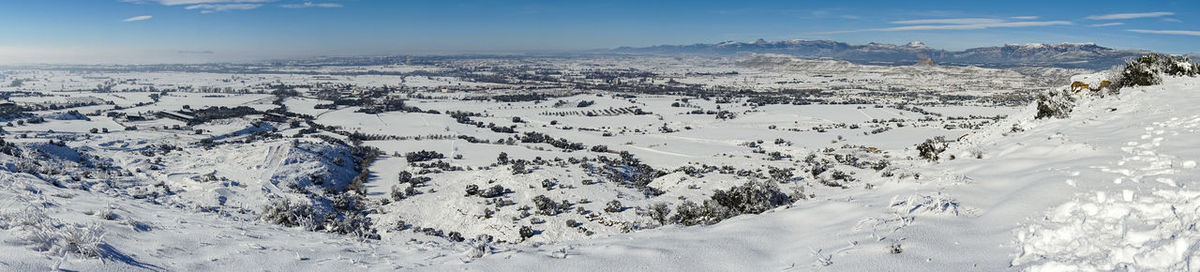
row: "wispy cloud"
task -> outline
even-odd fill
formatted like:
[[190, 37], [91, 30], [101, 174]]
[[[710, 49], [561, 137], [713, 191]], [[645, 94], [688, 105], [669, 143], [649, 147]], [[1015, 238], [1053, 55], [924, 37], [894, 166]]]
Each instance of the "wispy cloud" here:
[[152, 16], [148, 15], [144, 15], [140, 16], [136, 16], [124, 19], [123, 22], [131, 22], [142, 21], [147, 20], [152, 18]]
[[1183, 22], [1182, 20], [1174, 18], [1163, 18], [1162, 21], [1168, 22], [1172, 22], [1177, 23]]
[[953, 19], [928, 19], [910, 20], [894, 21], [890, 23], [893, 24], [916, 25], [921, 24], [950, 24], [955, 25], [978, 24], [990, 24], [1007, 22], [1005, 20], [985, 18], [955, 18]]
[[1178, 30], [1156, 30], [1134, 29], [1128, 29], [1127, 31], [1139, 33], [1158, 34], [1177, 35], [1200, 36], [1200, 31]]
[[141, 3], [156, 3], [168, 6], [185, 5], [208, 4], [216, 4], [239, 3], [261, 3], [272, 2], [276, 0], [124, 0], [124, 2]]
[[848, 19], [852, 20], [861, 19], [862, 16], [850, 13], [848, 10], [838, 8], [830, 9], [778, 9], [756, 8], [739, 8], [735, 9], [724, 9], [711, 11], [717, 15], [740, 16], [784, 16], [797, 19]]
[[249, 10], [257, 8], [262, 6], [262, 4], [198, 4], [185, 7], [185, 9], [190, 10], [199, 10], [203, 13], [209, 13], [225, 11], [234, 10]]
[[287, 8], [308, 8], [312, 7], [323, 8], [339, 8], [344, 6], [338, 3], [321, 3], [305, 2], [301, 4], [288, 4], [280, 5], [280, 7]]
[[1010, 17], [1011, 19], [1024, 20], [1035, 20], [1041, 18], [1038, 16], [1013, 16], [1015, 17]]
[[1089, 26], [1094, 27], [1104, 27], [1111, 26], [1124, 25], [1124, 23], [1122, 22], [1110, 22], [1112, 23], [1093, 24]]
[[277, 1], [275, 0], [124, 0], [124, 2], [137, 3], [155, 3], [167, 6], [185, 6], [184, 9], [191, 10], [198, 10], [202, 13], [209, 13], [234, 10], [248, 10], [260, 7], [265, 3]]
[[1003, 19], [983, 18], [953, 18], [949, 19], [923, 19], [894, 21], [889, 23], [903, 26], [889, 27], [815, 33], [813, 34], [834, 34], [864, 32], [884, 32], [907, 31], [938, 30], [973, 30], [993, 28], [1005, 28], [1030, 27], [1060, 25], [1071, 25], [1072, 23], [1068, 21], [1012, 21]]
[[1087, 16], [1086, 19], [1093, 20], [1121, 20], [1125, 19], [1148, 18], [1161, 17], [1174, 15], [1174, 12], [1148, 12], [1146, 13], [1121, 13], [1113, 14], [1097, 15]]
[[1022, 21], [1020, 22], [1006, 22], [992, 23], [970, 24], [933, 25], [919, 25], [887, 28], [879, 29], [882, 31], [897, 31], [920, 30], [967, 30], [993, 28], [1031, 27], [1040, 26], [1065, 25], [1070, 25], [1073, 23], [1066, 21]]

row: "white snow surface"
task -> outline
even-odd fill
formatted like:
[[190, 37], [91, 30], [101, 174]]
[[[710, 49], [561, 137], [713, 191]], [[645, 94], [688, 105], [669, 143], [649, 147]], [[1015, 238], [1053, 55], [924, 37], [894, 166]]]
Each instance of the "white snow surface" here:
[[[1034, 104], [952, 143], [939, 163], [916, 163], [910, 171], [921, 174], [919, 179], [862, 175], [870, 189], [824, 191], [816, 197], [757, 215], [742, 215], [711, 226], [669, 226], [629, 233], [603, 232], [589, 238], [476, 247], [408, 232], [388, 234], [381, 240], [359, 240], [347, 236], [288, 228], [249, 218], [198, 212], [183, 207], [109, 195], [103, 192], [56, 187], [52, 179], [0, 170], [0, 271], [192, 271], [255, 270], [278, 271], [412, 270], [431, 271], [779, 271], [1116, 271], [1197, 271], [1200, 252], [1200, 190], [1195, 189], [1200, 146], [1200, 78], [1167, 78], [1162, 85], [1121, 89], [1121, 94], [1102, 97], [1083, 95], [1070, 118], [1034, 120]], [[187, 200], [228, 198], [256, 202], [236, 205], [251, 209], [281, 180], [306, 184], [312, 175], [329, 174], [332, 180], [345, 180], [356, 173], [349, 169], [323, 169], [341, 152], [310, 143], [273, 142], [227, 145], [209, 153], [184, 153], [173, 157], [178, 169], [212, 169], [237, 181], [251, 181], [243, 186], [199, 183], [189, 177], [204, 174], [179, 171], [179, 177], [147, 177], [174, 183]], [[420, 215], [438, 207], [392, 205], [389, 209], [413, 208], [384, 214]], [[77, 154], [40, 144], [44, 152], [72, 161]], [[477, 224], [482, 229], [491, 225], [470, 221], [467, 215], [446, 219], [442, 224]], [[126, 139], [135, 144], [110, 148], [141, 148], [155, 139]], [[113, 163], [136, 166], [148, 164], [142, 159], [119, 158]], [[503, 168], [473, 174], [505, 177]], [[419, 125], [411, 129], [435, 130], [447, 126]], [[427, 205], [453, 205], [453, 198]], [[366, 122], [387, 122], [386, 115]], [[460, 175], [463, 180], [490, 178]], [[336, 112], [324, 118], [345, 119]], [[572, 238], [578, 234], [546, 233]], [[5, 161], [4, 168], [12, 169], [15, 162]], [[204, 207], [212, 203], [186, 203]]]
[[[765, 270], [896, 271], [989, 271], [1012, 270], [1045, 271], [1196, 271], [1200, 232], [1195, 226], [1200, 217], [1200, 193], [1191, 188], [1198, 178], [1194, 162], [1200, 155], [1200, 107], [1191, 102], [1200, 99], [1200, 80], [1193, 78], [1168, 78], [1163, 85], [1123, 89], [1117, 97], [1085, 97], [1069, 119], [1032, 120], [1033, 106], [994, 126], [961, 139], [947, 153], [983, 150], [983, 159], [961, 158], [921, 167], [921, 181], [880, 183], [873, 190], [849, 192], [814, 201], [802, 201], [786, 209], [755, 216], [744, 216], [709, 227], [668, 228], [496, 254], [465, 264], [469, 269], [528, 270], [560, 269], [585, 270], [761, 271]], [[1023, 132], [1009, 132], [1014, 122], [1027, 129]], [[565, 252], [566, 258], [550, 260], [558, 250]], [[903, 252], [892, 254], [893, 245], [899, 245]], [[458, 269], [459, 264], [446, 264], [446, 269]]]

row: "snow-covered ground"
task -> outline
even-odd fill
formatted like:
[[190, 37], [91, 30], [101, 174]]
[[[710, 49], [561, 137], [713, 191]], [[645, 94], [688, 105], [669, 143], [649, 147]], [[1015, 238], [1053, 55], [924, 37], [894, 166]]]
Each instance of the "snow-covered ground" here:
[[[331, 66], [233, 67], [253, 74], [211, 72], [31, 69], [0, 72], [29, 85], [5, 87], [8, 110], [26, 114], [4, 116], [0, 162], [0, 271], [336, 270], [701, 271], [906, 271], [1087, 270], [1196, 271], [1190, 258], [1199, 254], [1200, 191], [1192, 190], [1200, 148], [1200, 79], [1168, 77], [1162, 85], [1123, 88], [1120, 94], [1079, 94], [1069, 118], [1034, 119], [1038, 105], [1014, 106], [1034, 90], [1061, 89], [1060, 70], [1038, 75], [975, 67], [875, 66], [754, 54], [741, 59], [632, 57], [455, 59], [436, 65]], [[923, 160], [916, 145], [934, 137], [949, 142], [936, 161]], [[380, 104], [403, 99], [403, 107], [378, 110]], [[470, 75], [446, 67], [472, 67]]]
[[[1190, 102], [1200, 99], [1200, 80], [1193, 78], [1170, 78], [1164, 85], [1123, 89], [1120, 95], [1102, 98], [1087, 97], [1068, 119], [1033, 120], [1033, 106], [992, 127], [960, 140], [947, 151], [959, 159], [920, 167], [920, 181], [878, 181], [872, 190], [841, 193], [756, 216], [744, 216], [709, 227], [664, 228], [585, 241], [551, 245], [520, 251], [500, 253], [464, 265], [474, 269], [523, 270], [559, 269], [576, 270], [696, 270], [973, 271], [1019, 270], [1042, 271], [1195, 271], [1199, 231], [1195, 225], [1200, 219], [1200, 193], [1190, 188], [1200, 175], [1196, 168], [1200, 155], [1200, 107]], [[1012, 123], [1024, 127], [1024, 132], [1012, 132]], [[982, 160], [971, 157], [970, 152], [982, 152]]]

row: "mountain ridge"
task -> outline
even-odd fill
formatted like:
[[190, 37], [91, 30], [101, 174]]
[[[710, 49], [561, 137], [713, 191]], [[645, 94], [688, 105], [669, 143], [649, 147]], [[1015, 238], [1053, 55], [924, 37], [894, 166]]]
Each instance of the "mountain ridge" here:
[[941, 64], [958, 65], [969, 65], [989, 67], [1046, 66], [1068, 68], [1104, 69], [1125, 63], [1127, 59], [1147, 54], [1154, 51], [1135, 49], [1115, 49], [1098, 45], [1094, 43], [1066, 43], [1048, 44], [1042, 43], [1020, 44], [1006, 44], [998, 46], [971, 48], [959, 51], [931, 48], [920, 42], [913, 42], [903, 45], [881, 43], [853, 44], [829, 40], [800, 40], [768, 41], [760, 39], [752, 42], [742, 42], [728, 41], [710, 44], [700, 43], [688, 45], [663, 45], [644, 47], [617, 47], [609, 52], [632, 54], [703, 55], [732, 55], [748, 53], [772, 53], [814, 58], [832, 58], [861, 63], [904, 65], [914, 64], [928, 60]]

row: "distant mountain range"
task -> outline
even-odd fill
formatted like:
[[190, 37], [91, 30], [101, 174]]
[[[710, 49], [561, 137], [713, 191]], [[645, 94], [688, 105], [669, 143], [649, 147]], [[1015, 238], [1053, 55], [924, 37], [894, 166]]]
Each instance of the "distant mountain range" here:
[[767, 41], [760, 39], [753, 42], [724, 42], [712, 44], [672, 45], [665, 45], [646, 47], [620, 47], [610, 51], [614, 53], [631, 54], [693, 55], [732, 55], [748, 53], [765, 53], [786, 54], [800, 57], [837, 59], [860, 63], [902, 65], [913, 64], [931, 60], [938, 64], [983, 66], [988, 67], [1039, 66], [1069, 68], [1106, 69], [1113, 66], [1124, 64], [1126, 60], [1153, 52], [1148, 50], [1122, 50], [1109, 48], [1090, 43], [1032, 44], [1008, 44], [1001, 46], [973, 48], [961, 51], [951, 51], [931, 48], [917, 41], [903, 45], [872, 43], [858, 45], [826, 40], [807, 40]]

